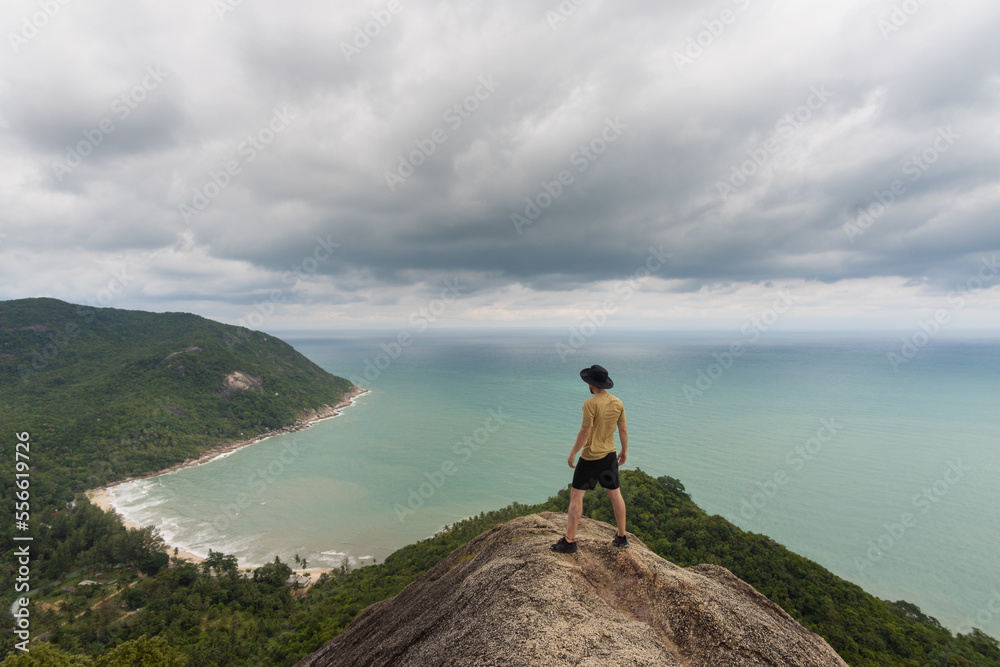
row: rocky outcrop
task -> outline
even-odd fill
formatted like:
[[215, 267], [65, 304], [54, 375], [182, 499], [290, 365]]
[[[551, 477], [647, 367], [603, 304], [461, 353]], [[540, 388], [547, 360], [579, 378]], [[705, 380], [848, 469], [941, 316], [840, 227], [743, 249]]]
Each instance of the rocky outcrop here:
[[180, 354], [189, 353], [204, 352], [203, 348], [196, 346], [190, 346], [186, 348], [186, 349], [172, 353], [163, 358], [158, 364], [162, 364], [172, 358]]
[[635, 537], [627, 549], [612, 547], [613, 526], [583, 518], [578, 535], [579, 553], [567, 556], [548, 549], [565, 532], [566, 514], [542, 513], [510, 521], [474, 538], [396, 596], [366, 608], [341, 635], [298, 663], [298, 667], [341, 666], [564, 666], [619, 666], [750, 667], [759, 666], [846, 667], [845, 663], [823, 639], [798, 624], [779, 607], [724, 568], [711, 565], [681, 568], [654, 554]]
[[223, 396], [228, 398], [237, 391], [255, 391], [262, 392], [264, 388], [263, 381], [259, 378], [248, 375], [239, 371], [234, 371], [225, 376], [223, 380]]

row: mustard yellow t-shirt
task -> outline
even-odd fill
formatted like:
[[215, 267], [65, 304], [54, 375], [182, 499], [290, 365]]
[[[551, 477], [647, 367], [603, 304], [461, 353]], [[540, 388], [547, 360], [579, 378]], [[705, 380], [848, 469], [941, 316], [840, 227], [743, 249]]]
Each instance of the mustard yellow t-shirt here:
[[616, 397], [608, 393], [595, 394], [583, 404], [583, 427], [592, 429], [588, 440], [581, 453], [581, 458], [588, 460], [598, 460], [615, 451], [614, 436], [618, 422], [625, 420], [623, 403]]

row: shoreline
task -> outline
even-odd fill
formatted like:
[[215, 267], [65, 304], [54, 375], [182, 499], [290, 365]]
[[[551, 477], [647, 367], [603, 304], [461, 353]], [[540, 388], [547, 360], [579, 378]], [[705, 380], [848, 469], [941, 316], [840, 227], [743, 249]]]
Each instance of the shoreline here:
[[[212, 447], [197, 458], [189, 459], [156, 472], [122, 479], [110, 484], [82, 492], [91, 503], [103, 510], [116, 513], [126, 528], [140, 528], [144, 527], [128, 519], [115, 508], [110, 489], [125, 483], [152, 478], [171, 473], [187, 468], [199, 466], [229, 455], [241, 449], [275, 436], [300, 431], [323, 421], [339, 416], [342, 410], [353, 405], [356, 399], [370, 392], [370, 390], [356, 386], [335, 404], [307, 410], [304, 415], [291, 425], [237, 441], [226, 442]], [[203, 562], [205, 558], [174, 545], [166, 544], [170, 555], [195, 564]], [[337, 568], [292, 569], [296, 575], [328, 573]], [[255, 568], [241, 568], [239, 569], [249, 571]]]

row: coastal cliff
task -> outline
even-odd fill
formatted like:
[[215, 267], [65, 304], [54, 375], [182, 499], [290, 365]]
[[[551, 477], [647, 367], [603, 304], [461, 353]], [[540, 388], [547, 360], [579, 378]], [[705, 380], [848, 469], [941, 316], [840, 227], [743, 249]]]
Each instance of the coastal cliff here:
[[548, 549], [565, 531], [566, 514], [545, 512], [510, 520], [472, 539], [394, 597], [366, 608], [343, 633], [298, 663], [297, 667], [358, 666], [404, 666], [603, 665], [738, 667], [766, 666], [841, 667], [847, 665], [821, 637], [805, 629], [774, 603], [722, 567], [707, 564], [683, 569], [658, 556], [633, 536], [629, 549], [612, 548], [613, 526], [583, 517], [578, 534], [579, 552], [568, 556]]
[[7, 432], [26, 431], [47, 446], [32, 458], [40, 473], [51, 478], [54, 493], [67, 503], [76, 492], [126, 479], [163, 472], [274, 433], [293, 430], [324, 414], [328, 415], [360, 391], [346, 379], [332, 375], [274, 336], [184, 313], [154, 313], [77, 305], [46, 298], [0, 302], [0, 403], [9, 407], [0, 414], [0, 424]]

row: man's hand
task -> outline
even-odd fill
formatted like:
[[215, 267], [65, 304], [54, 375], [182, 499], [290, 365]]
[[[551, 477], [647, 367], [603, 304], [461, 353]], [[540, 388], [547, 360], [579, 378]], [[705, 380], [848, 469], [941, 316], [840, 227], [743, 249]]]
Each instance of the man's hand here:
[[628, 434], [626, 422], [622, 419], [617, 425], [622, 448], [618, 458], [618, 465], [620, 466], [625, 464], [627, 458], [628, 438]]
[[568, 463], [571, 468], [575, 468], [575, 459], [577, 455], [584, 447], [587, 443], [589, 439], [591, 431], [591, 427], [581, 427], [574, 445], [568, 458]]

